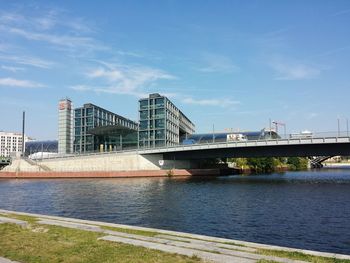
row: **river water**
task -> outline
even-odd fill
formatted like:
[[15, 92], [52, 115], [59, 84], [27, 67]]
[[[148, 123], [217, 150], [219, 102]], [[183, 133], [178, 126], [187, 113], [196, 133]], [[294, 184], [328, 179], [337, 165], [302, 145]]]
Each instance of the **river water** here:
[[316, 171], [312, 171], [250, 176], [234, 176], [210, 178], [154, 178], [112, 179], [55, 179], [25, 180], [0, 180], [0, 208], [4, 209], [95, 220], [188, 232], [255, 242], [323, 251], [350, 254], [350, 169], [324, 169]]

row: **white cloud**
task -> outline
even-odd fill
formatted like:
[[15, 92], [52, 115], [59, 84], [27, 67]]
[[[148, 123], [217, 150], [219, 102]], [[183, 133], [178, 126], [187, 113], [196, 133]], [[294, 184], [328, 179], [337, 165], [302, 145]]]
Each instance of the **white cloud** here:
[[10, 66], [3, 65], [0, 67], [4, 70], [10, 71], [15, 73], [16, 72], [26, 70], [22, 67], [18, 67]]
[[239, 101], [235, 101], [231, 99], [226, 98], [220, 99], [194, 99], [191, 97], [186, 97], [182, 99], [182, 102], [186, 104], [192, 104], [204, 106], [213, 106], [228, 107], [236, 105], [241, 103]]
[[77, 17], [69, 16], [68, 12], [62, 9], [48, 9], [44, 10], [41, 6], [39, 13], [36, 12], [36, 10], [31, 9], [32, 13], [30, 16], [26, 15], [25, 12], [17, 12], [6, 11], [0, 12], [0, 21], [2, 24], [13, 25], [22, 27], [31, 28], [38, 30], [44, 31], [54, 29], [58, 27], [63, 27], [67, 30], [75, 31], [80, 32], [93, 32], [92, 27], [85, 21], [81, 18]]
[[341, 10], [330, 15], [332, 17], [343, 15], [350, 13], [350, 9], [343, 9], [345, 10]]
[[314, 112], [310, 112], [312, 113], [308, 113], [306, 116], [306, 119], [313, 119], [319, 116], [319, 114]]
[[270, 63], [270, 65], [276, 72], [275, 80], [297, 80], [310, 79], [318, 77], [320, 75], [321, 71], [319, 68], [301, 63], [296, 63], [276, 62], [272, 62], [274, 63]]
[[10, 34], [25, 38], [26, 40], [40, 41], [48, 43], [53, 47], [68, 51], [76, 51], [78, 52], [96, 50], [106, 50], [108, 48], [90, 36], [82, 35], [86, 33], [94, 32], [83, 19], [69, 16], [62, 10], [54, 9], [42, 10], [42, 7], [37, 15], [37, 10], [32, 10], [33, 13], [30, 16], [25, 14], [25, 12], [0, 12], [0, 31], [4, 34]]
[[43, 84], [27, 80], [22, 80], [10, 78], [0, 78], [0, 86], [10, 87], [29, 88], [35, 88], [46, 87]]
[[9, 61], [19, 64], [23, 65], [27, 65], [35, 67], [47, 69], [51, 68], [54, 64], [53, 62], [41, 59], [36, 57], [27, 56], [23, 56], [5, 55], [0, 55], [0, 60]]
[[100, 88], [94, 88], [95, 91], [116, 94], [126, 94], [135, 96], [139, 97], [143, 96], [148, 93], [145, 90], [156, 83], [161, 80], [169, 80], [176, 79], [176, 77], [161, 70], [147, 67], [125, 65], [121, 65], [111, 64], [104, 63], [105, 67], [100, 67], [95, 69], [91, 71], [86, 74], [89, 78], [94, 79], [97, 81], [102, 81], [103, 85], [96, 85]]
[[202, 65], [196, 69], [199, 70], [197, 71], [208, 73], [230, 73], [238, 71], [240, 68], [236, 65], [233, 63], [231, 59], [225, 56], [214, 54], [205, 54], [202, 59]]
[[76, 85], [69, 87], [69, 88], [76, 91], [87, 91], [94, 90], [95, 88], [84, 85]]
[[43, 41], [55, 45], [73, 48], [79, 48], [84, 47], [82, 48], [101, 49], [107, 49], [104, 46], [96, 42], [93, 38], [68, 35], [59, 35], [46, 33], [42, 33], [34, 32], [14, 27], [0, 27], [1, 30], [4, 31], [21, 36], [29, 40]]

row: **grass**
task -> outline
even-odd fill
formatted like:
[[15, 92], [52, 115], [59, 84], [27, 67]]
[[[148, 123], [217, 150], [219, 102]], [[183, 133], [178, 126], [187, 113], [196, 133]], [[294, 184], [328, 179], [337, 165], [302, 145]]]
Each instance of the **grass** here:
[[8, 217], [20, 220], [26, 221], [26, 222], [34, 224], [35, 223], [39, 220], [38, 219], [32, 216], [23, 215], [15, 214], [8, 214], [7, 217]]
[[125, 228], [112, 227], [106, 226], [101, 226], [102, 229], [115, 231], [130, 234], [140, 235], [142, 236], [153, 237], [157, 235], [159, 235], [159, 233], [150, 231], [138, 230], [131, 229]]
[[14, 224], [0, 224], [0, 256], [14, 260], [27, 263], [54, 262], [70, 263], [93, 262], [138, 262], [146, 263], [169, 262], [180, 263], [185, 262], [189, 263], [196, 262], [201, 262], [198, 257], [187, 257], [144, 248], [125, 244], [96, 240], [104, 234], [93, 232], [78, 230], [55, 226], [44, 226], [36, 224], [30, 224], [30, 228], [23, 228]]
[[322, 257], [310, 255], [298, 252], [292, 252], [276, 250], [258, 249], [257, 252], [259, 254], [279, 257], [292, 259], [299, 260], [316, 263], [350, 263], [350, 260], [339, 259]]
[[[41, 225], [37, 223], [38, 219], [32, 216], [13, 214], [0, 214], [2, 216], [26, 221], [30, 224], [26, 228], [13, 224], [0, 224], [0, 256], [14, 260], [31, 263], [50, 262], [67, 262], [71, 263], [92, 262], [143, 262], [147, 263], [170, 262], [178, 263], [186, 262], [190, 263], [195, 262], [203, 262], [197, 256], [189, 257], [139, 247], [126, 244], [97, 240], [106, 234], [53, 226]], [[256, 253], [262, 255], [273, 256], [316, 263], [350, 263], [350, 260], [345, 260], [321, 257], [295, 252], [282, 251], [278, 250], [257, 249]], [[150, 231], [138, 230], [117, 227], [101, 226], [102, 229], [150, 237], [154, 237], [162, 233]], [[243, 245], [232, 242], [217, 242], [217, 243], [234, 245], [245, 247]], [[257, 263], [274, 263], [274, 261], [261, 259]], [[196, 238], [186, 237], [195, 240], [206, 240]], [[178, 237], [177, 235], [165, 234], [169, 236]], [[207, 251], [213, 253], [220, 253], [212, 251]]]

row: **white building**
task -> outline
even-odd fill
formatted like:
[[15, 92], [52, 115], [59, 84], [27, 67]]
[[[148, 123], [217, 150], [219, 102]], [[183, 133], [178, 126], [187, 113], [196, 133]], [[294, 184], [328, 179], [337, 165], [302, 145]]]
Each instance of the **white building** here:
[[[20, 133], [6, 132], [0, 131], [0, 156], [4, 156], [7, 157], [19, 154], [23, 153], [22, 152], [22, 134]], [[25, 136], [25, 138], [24, 136], [25, 142], [29, 140], [29, 137]]]
[[61, 154], [67, 154], [71, 153], [73, 149], [72, 138], [73, 138], [72, 133], [73, 111], [72, 102], [70, 99], [66, 98], [65, 99], [61, 99], [59, 102], [58, 134], [58, 153]]

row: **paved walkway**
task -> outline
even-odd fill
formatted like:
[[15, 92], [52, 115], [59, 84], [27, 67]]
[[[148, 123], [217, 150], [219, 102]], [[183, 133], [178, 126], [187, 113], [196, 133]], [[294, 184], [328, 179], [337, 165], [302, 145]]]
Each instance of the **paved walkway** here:
[[[123, 226], [114, 224], [90, 221], [49, 216], [35, 215], [30, 215], [36, 217], [39, 224], [52, 225], [106, 234], [100, 238], [101, 242], [115, 242], [128, 244], [163, 251], [169, 253], [175, 253], [188, 256], [196, 256], [206, 261], [213, 262], [232, 262], [247, 263], [256, 262], [260, 260], [288, 263], [296, 262], [297, 263], [305, 262], [285, 258], [262, 255], [258, 253], [258, 248], [269, 249], [276, 249], [287, 251], [301, 251], [296, 249], [279, 247], [227, 239], [218, 238], [171, 231], [151, 229], [129, 226]], [[330, 257], [335, 257], [341, 259], [350, 259], [350, 256], [312, 251], [304, 251], [308, 254]], [[24, 221], [10, 218], [4, 214], [4, 216], [0, 216], [0, 223], [14, 223], [26, 227], [28, 223]], [[139, 234], [131, 234], [118, 231], [118, 228], [147, 231], [152, 232], [152, 236]], [[8, 263], [12, 261], [1, 261], [7, 259], [0, 259], [0, 263]], [[115, 230], [109, 228], [114, 226]], [[4, 210], [0, 210], [0, 213], [4, 212]]]
[[20, 262], [12, 261], [10, 260], [2, 257], [0, 257], [0, 263], [18, 263]]

